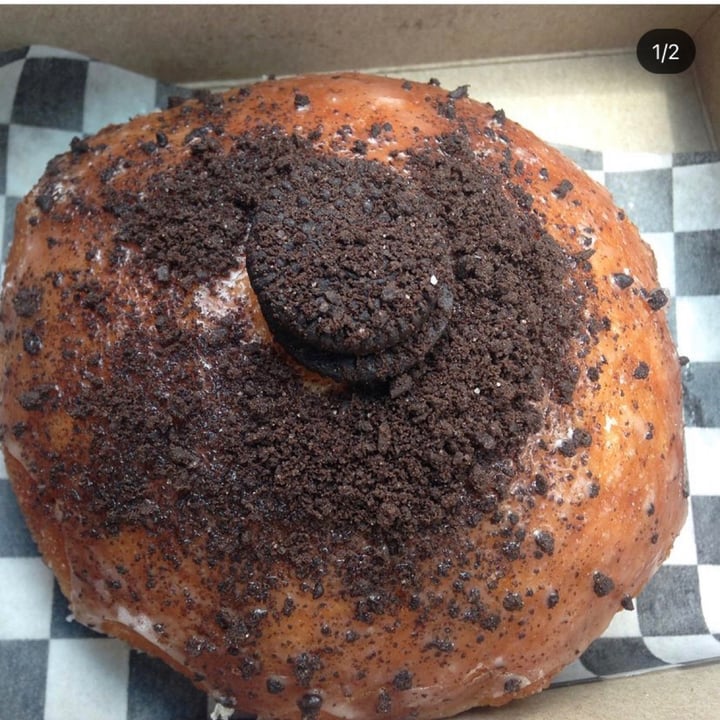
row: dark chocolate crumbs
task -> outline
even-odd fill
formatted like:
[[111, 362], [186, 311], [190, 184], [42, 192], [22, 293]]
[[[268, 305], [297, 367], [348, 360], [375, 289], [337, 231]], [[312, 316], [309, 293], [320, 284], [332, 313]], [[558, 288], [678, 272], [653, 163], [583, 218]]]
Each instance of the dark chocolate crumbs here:
[[303, 720], [305, 720], [306, 715], [314, 716], [321, 708], [323, 704], [323, 697], [318, 693], [307, 693], [298, 700], [297, 704], [303, 715]]
[[505, 595], [502, 603], [505, 610], [512, 611], [517, 611], [521, 610], [524, 606], [524, 602], [520, 594], [515, 592], [510, 592]]
[[296, 109], [300, 109], [308, 107], [310, 104], [310, 98], [304, 94], [296, 93], [294, 97], [294, 105]]
[[573, 184], [567, 179], [563, 179], [557, 187], [552, 190], [552, 194], [556, 196], [559, 199], [564, 199], [573, 188]]
[[70, 145], [71, 151], [74, 155], [80, 155], [89, 152], [89, 146], [86, 140], [76, 136], [71, 139]]
[[448, 93], [448, 97], [453, 100], [456, 100], [468, 97], [468, 93], [469, 85], [462, 85], [453, 90]]
[[555, 544], [554, 537], [552, 533], [548, 531], [536, 531], [534, 534], [534, 538], [537, 545], [543, 552], [549, 555], [553, 555]]
[[447, 102], [438, 102], [437, 109], [438, 115], [445, 118], [449, 120], [456, 120], [456, 110], [455, 101], [450, 97]]
[[43, 344], [39, 335], [33, 331], [28, 329], [23, 332], [23, 347], [26, 353], [30, 355], [38, 355], [42, 349]]
[[578, 450], [578, 445], [574, 438], [565, 438], [560, 442], [558, 446], [558, 450], [563, 456], [568, 457], [574, 457]]
[[663, 290], [658, 288], [646, 295], [646, 299], [652, 311], [658, 311], [667, 304], [668, 298]]
[[592, 435], [587, 431], [583, 429], [579, 428], [574, 428], [572, 435], [572, 441], [576, 448], [584, 447], [585, 448], [590, 447], [592, 443]]
[[505, 693], [513, 694], [518, 692], [521, 688], [521, 683], [520, 679], [516, 678], [510, 678], [504, 682], [504, 689]]
[[587, 431], [580, 428], [575, 428], [573, 431], [572, 438], [577, 447], [590, 447], [592, 443], [592, 435]]
[[621, 605], [626, 611], [630, 611], [634, 610], [634, 604], [633, 600], [630, 595], [625, 594], [621, 599]]
[[292, 660], [293, 670], [296, 680], [301, 687], [309, 687], [315, 672], [324, 666], [319, 656], [311, 653], [302, 653]]
[[548, 490], [548, 484], [546, 478], [542, 475], [536, 474], [532, 482], [531, 486], [531, 490], [536, 494], [542, 496], [546, 495]]
[[31, 390], [21, 393], [17, 399], [22, 408], [28, 411], [42, 411], [45, 405], [55, 393], [55, 385], [43, 384]]
[[636, 379], [647, 379], [649, 375], [650, 369], [647, 363], [640, 361], [636, 367], [633, 372], [633, 377]]
[[40, 210], [44, 213], [48, 213], [54, 205], [54, 199], [51, 194], [42, 194], [38, 195], [35, 199], [35, 203]]
[[404, 90], [408, 91], [412, 89], [412, 83], [408, 81], [404, 81], [401, 86], [403, 90]]
[[282, 692], [285, 688], [285, 684], [283, 679], [278, 677], [273, 677], [268, 678], [266, 682], [266, 687], [267, 691], [271, 694], [278, 694]]
[[499, 627], [501, 622], [501, 618], [499, 614], [494, 613], [483, 616], [480, 620], [480, 626], [485, 630], [489, 632], [493, 632]]
[[393, 685], [396, 690], [403, 691], [411, 689], [413, 684], [413, 675], [409, 670], [403, 669], [396, 674], [393, 680]]
[[634, 282], [634, 278], [630, 275], [625, 273], [614, 273], [612, 276], [613, 282], [621, 289], [626, 289], [630, 287]]
[[158, 147], [163, 148], [168, 145], [168, 138], [166, 134], [159, 130], [156, 134], [156, 142]]
[[[499, 109], [492, 115], [492, 120], [500, 125], [504, 125], [506, 120], [506, 115], [504, 109]], [[517, 161], [520, 163], [521, 161]], [[522, 173], [517, 173], [520, 174]]]
[[506, 558], [510, 560], [514, 560], [518, 559], [521, 555], [521, 546], [518, 542], [512, 541], [504, 543], [501, 549], [503, 554]]
[[599, 597], [603, 597], [609, 594], [615, 587], [614, 581], [608, 576], [600, 572], [595, 572], [593, 575], [593, 592]]
[[21, 287], [13, 299], [12, 303], [16, 314], [20, 317], [28, 318], [33, 316], [39, 309], [42, 296], [42, 290], [38, 287]]
[[550, 610], [556, 607], [559, 601], [559, 592], [556, 590], [552, 590], [547, 597], [547, 606]]

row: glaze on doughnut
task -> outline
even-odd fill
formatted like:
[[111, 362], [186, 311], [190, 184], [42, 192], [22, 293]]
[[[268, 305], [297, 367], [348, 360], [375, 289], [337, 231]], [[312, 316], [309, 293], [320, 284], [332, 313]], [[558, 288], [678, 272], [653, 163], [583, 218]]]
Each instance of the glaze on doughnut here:
[[161, 658], [225, 704], [264, 719], [442, 718], [479, 705], [500, 705], [541, 690], [631, 602], [668, 554], [687, 514], [679, 372], [652, 253], [611, 197], [558, 152], [465, 91], [354, 74], [276, 80], [196, 100], [101, 131], [50, 162], [43, 178], [19, 207], [2, 297], [2, 428], [8, 473], [32, 533], [79, 621]]

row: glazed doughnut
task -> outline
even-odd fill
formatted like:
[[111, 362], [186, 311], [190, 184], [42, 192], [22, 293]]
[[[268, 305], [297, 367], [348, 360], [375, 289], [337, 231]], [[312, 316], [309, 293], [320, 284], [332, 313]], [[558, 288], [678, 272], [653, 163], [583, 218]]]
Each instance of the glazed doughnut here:
[[631, 602], [668, 554], [687, 514], [678, 359], [670, 335], [652, 253], [608, 193], [563, 156], [491, 107], [439, 86], [353, 74], [275, 80], [192, 100], [72, 142], [19, 207], [2, 297], [2, 430], [8, 473], [31, 531], [80, 622], [161, 658], [224, 704], [264, 719], [440, 718], [480, 705], [500, 705], [543, 689]]

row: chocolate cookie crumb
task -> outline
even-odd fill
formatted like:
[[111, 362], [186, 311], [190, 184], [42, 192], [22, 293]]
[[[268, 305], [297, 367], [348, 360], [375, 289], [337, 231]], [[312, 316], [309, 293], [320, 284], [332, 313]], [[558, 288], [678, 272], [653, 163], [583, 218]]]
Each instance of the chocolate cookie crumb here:
[[626, 289], [630, 287], [634, 282], [634, 278], [630, 275], [625, 273], [613, 273], [612, 278], [613, 282], [621, 289]]
[[462, 85], [453, 90], [448, 93], [448, 97], [453, 100], [456, 100], [469, 97], [468, 96], [469, 85]]
[[55, 385], [43, 384], [35, 388], [22, 393], [18, 396], [18, 401], [22, 408], [28, 411], [42, 411], [45, 405], [55, 393]]
[[604, 597], [614, 590], [615, 584], [613, 580], [608, 576], [600, 572], [595, 572], [593, 575], [593, 592], [599, 597]]
[[23, 332], [23, 347], [26, 353], [33, 356], [39, 354], [42, 349], [43, 345], [42, 341], [39, 335], [32, 330], [28, 329]]
[[524, 606], [524, 602], [520, 594], [515, 592], [508, 592], [503, 599], [503, 609], [510, 611], [517, 611], [521, 610]]
[[552, 190], [552, 194], [556, 196], [559, 199], [564, 199], [573, 188], [573, 184], [567, 179], [563, 179], [557, 187]]
[[499, 109], [492, 115], [492, 120], [500, 125], [504, 125], [506, 121], [506, 115], [504, 109]]
[[505, 681], [504, 686], [504, 692], [509, 694], [513, 694], [518, 692], [521, 688], [521, 683], [520, 679], [516, 678], [510, 678]]
[[15, 296], [12, 301], [13, 306], [16, 313], [19, 317], [29, 318], [36, 314], [39, 309], [42, 297], [42, 290], [38, 287], [33, 286], [31, 287], [21, 287]]
[[393, 685], [398, 691], [403, 691], [411, 689], [413, 684], [413, 675], [409, 670], [403, 669], [396, 674], [393, 680]]
[[649, 375], [650, 369], [647, 363], [640, 361], [636, 367], [633, 372], [633, 377], [636, 379], [647, 379]]
[[649, 293], [645, 293], [646, 300], [652, 311], [658, 311], [668, 303], [668, 297], [662, 289], [658, 288]]
[[284, 691], [285, 687], [285, 683], [283, 679], [276, 677], [269, 677], [266, 682], [266, 687], [267, 691], [271, 694], [278, 694]]
[[71, 139], [70, 146], [71, 152], [75, 155], [79, 155], [87, 153], [90, 149], [88, 144], [86, 140], [76, 136]]
[[298, 700], [297, 704], [303, 715], [303, 720], [310, 720], [310, 718], [315, 717], [323, 705], [323, 697], [318, 693], [306, 693]]
[[547, 494], [548, 488], [548, 484], [546, 478], [540, 474], [536, 474], [533, 480], [531, 485], [531, 489], [535, 494], [543, 496]]
[[533, 535], [537, 545], [545, 554], [552, 555], [554, 551], [555, 543], [553, 534], [548, 531], [536, 531]]
[[293, 672], [297, 682], [302, 687], [309, 687], [315, 672], [324, 666], [319, 656], [309, 653], [302, 653], [295, 658], [291, 662], [293, 666]]
[[626, 611], [630, 611], [634, 610], [634, 604], [633, 600], [630, 595], [625, 594], [621, 599], [621, 605]]
[[53, 208], [54, 204], [54, 199], [50, 193], [38, 195], [35, 199], [35, 203], [38, 208], [44, 213], [48, 213]]
[[445, 118], [449, 120], [456, 120], [456, 110], [455, 101], [450, 97], [447, 102], [439, 102], [437, 106], [437, 111], [440, 116]]

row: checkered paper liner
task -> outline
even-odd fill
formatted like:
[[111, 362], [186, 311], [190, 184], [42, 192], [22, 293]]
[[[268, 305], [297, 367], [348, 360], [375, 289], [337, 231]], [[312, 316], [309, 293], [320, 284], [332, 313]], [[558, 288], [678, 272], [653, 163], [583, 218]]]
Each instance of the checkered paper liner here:
[[[598, 152], [564, 147], [560, 149], [594, 178], [607, 186], [656, 252], [661, 283], [671, 294], [670, 320], [680, 353], [692, 359], [683, 376], [688, 471], [691, 494], [689, 518], [668, 560], [635, 601], [636, 611], [619, 613], [601, 638], [555, 680], [556, 685], [720, 659], [720, 448], [720, 153], [659, 155]], [[160, 662], [71, 621], [68, 606], [49, 570], [45, 567], [26, 528], [0, 460], [0, 720], [59, 720], [90, 716], [96, 720], [204, 720], [211, 706], [203, 694]], [[67, 149], [72, 137], [94, 133], [102, 127], [165, 106], [170, 95], [186, 95], [190, 92], [74, 53], [40, 46], [0, 53], [0, 236], [3, 261], [13, 235], [15, 207], [44, 171], [48, 159]]]

